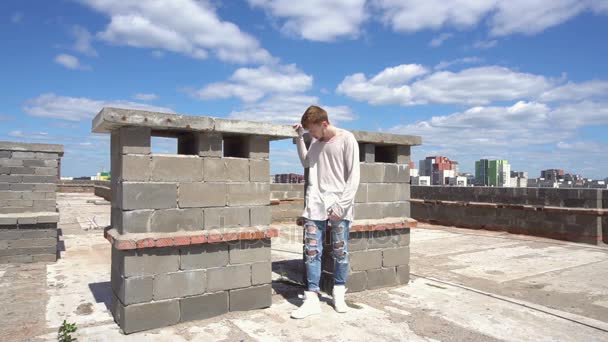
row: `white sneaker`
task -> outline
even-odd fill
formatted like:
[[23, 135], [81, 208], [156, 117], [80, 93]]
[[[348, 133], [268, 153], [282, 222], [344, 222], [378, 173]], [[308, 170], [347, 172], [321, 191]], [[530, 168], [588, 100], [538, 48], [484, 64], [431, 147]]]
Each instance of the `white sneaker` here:
[[321, 312], [320, 303], [319, 298], [317, 293], [312, 291], [305, 291], [305, 296], [304, 303], [296, 310], [291, 313], [291, 317], [295, 319], [300, 319], [305, 318], [311, 315], [320, 314]]
[[335, 285], [333, 288], [333, 302], [335, 310], [339, 313], [344, 313], [348, 311], [348, 307], [345, 302], [345, 294], [347, 289], [346, 289], [344, 285]]

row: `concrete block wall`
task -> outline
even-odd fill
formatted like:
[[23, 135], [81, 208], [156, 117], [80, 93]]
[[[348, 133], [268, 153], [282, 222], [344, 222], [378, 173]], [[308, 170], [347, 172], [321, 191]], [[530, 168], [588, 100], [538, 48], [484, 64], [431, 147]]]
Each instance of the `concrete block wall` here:
[[289, 221], [293, 222], [302, 214], [304, 207], [304, 184], [275, 183], [271, 183], [270, 186], [271, 214], [271, 222], [285, 222]]
[[413, 186], [412, 191], [412, 217], [416, 220], [440, 224], [477, 229], [499, 230], [517, 234], [531, 235], [555, 239], [599, 245], [607, 243], [607, 223], [605, 219], [608, 214], [604, 199], [608, 194], [608, 190], [588, 189], [510, 188], [476, 187], [439, 187]]
[[233, 311], [241, 311], [265, 308], [271, 306], [271, 260], [270, 239], [259, 239], [186, 246], [178, 248], [161, 248], [124, 251], [112, 248], [112, 286], [114, 297], [113, 314], [123, 331], [127, 334], [193, 320], [205, 319]]
[[[349, 251], [348, 255], [350, 267], [350, 271], [346, 286], [351, 293], [380, 288], [408, 284], [410, 274], [409, 262], [410, 254], [410, 228], [388, 230], [351, 232], [349, 239]], [[334, 284], [333, 279], [334, 261], [330, 254], [323, 254], [323, 271], [321, 279], [321, 289], [327, 293], [332, 293]], [[323, 248], [331, 251], [332, 247], [330, 239], [325, 239]]]
[[59, 171], [60, 158], [63, 154], [63, 147], [59, 145], [21, 143], [9, 142], [0, 142], [0, 263], [48, 261], [55, 261], [57, 256], [57, 224], [59, 217], [56, 206], [56, 194]]

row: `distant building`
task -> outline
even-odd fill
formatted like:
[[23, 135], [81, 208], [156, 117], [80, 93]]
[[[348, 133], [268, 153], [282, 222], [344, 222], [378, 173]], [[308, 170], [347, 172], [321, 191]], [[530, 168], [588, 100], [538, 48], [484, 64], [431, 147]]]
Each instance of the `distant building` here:
[[486, 186], [509, 187], [511, 182], [511, 170], [507, 160], [494, 160], [482, 159], [475, 162], [475, 185]]
[[448, 184], [451, 186], [461, 186], [466, 187], [468, 183], [467, 180], [467, 178], [462, 176], [457, 176], [455, 177], [449, 177], [448, 180]]
[[290, 173], [291, 174], [278, 174], [274, 175], [274, 183], [304, 183], [304, 176], [302, 175]]
[[543, 170], [542, 169], [540, 178], [551, 181], [555, 181], [564, 180], [565, 176], [564, 170], [560, 169], [546, 169], [548, 170]]
[[527, 187], [528, 185], [528, 172], [519, 172], [511, 171], [510, 174], [511, 179], [511, 183], [510, 186], [513, 187]]
[[430, 176], [416, 176], [411, 178], [411, 185], [429, 186], [430, 185]]
[[431, 185], [444, 185], [449, 184], [447, 178], [456, 176], [459, 168], [457, 162], [453, 161], [446, 157], [440, 156], [431, 156], [419, 161], [419, 176], [426, 176], [430, 177]]
[[410, 168], [409, 173], [410, 173], [410, 177], [415, 177], [419, 176], [419, 170], [414, 168]]

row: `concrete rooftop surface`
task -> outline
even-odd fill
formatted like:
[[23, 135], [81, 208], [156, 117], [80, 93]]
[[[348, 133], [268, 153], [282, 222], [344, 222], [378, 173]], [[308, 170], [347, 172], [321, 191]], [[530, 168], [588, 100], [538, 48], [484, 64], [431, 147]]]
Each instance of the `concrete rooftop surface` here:
[[299, 286], [301, 267], [301, 228], [294, 225], [278, 225], [282, 234], [272, 242], [273, 273], [273, 305], [268, 309], [244, 312], [232, 312], [222, 316], [129, 335], [121, 334], [109, 310], [112, 292], [110, 285], [110, 245], [103, 237], [103, 228], [109, 224], [110, 204], [91, 194], [60, 194], [58, 198], [61, 257], [56, 263], [14, 264], [0, 265], [0, 335], [3, 341], [56, 341], [58, 328], [64, 320], [76, 324], [78, 341], [352, 341], [384, 340], [417, 341], [608, 341], [608, 249], [593, 246], [504, 233], [421, 224], [411, 231], [411, 280], [408, 285], [346, 295], [351, 309], [347, 314], [336, 314], [325, 297], [322, 315], [301, 320], [291, 320], [288, 314], [302, 302], [297, 296], [303, 289]]

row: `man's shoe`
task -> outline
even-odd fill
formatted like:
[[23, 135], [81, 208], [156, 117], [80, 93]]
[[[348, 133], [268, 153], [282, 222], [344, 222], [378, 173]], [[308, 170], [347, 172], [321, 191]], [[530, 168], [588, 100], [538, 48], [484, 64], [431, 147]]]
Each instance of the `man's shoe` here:
[[305, 296], [304, 303], [296, 310], [291, 313], [291, 317], [295, 319], [302, 319], [312, 315], [319, 314], [321, 313], [320, 303], [318, 295], [316, 292], [309, 291], [305, 291]]
[[344, 285], [335, 285], [333, 288], [333, 302], [335, 310], [339, 313], [344, 313], [348, 311], [348, 307], [345, 302], [345, 294], [347, 289], [346, 289]]

